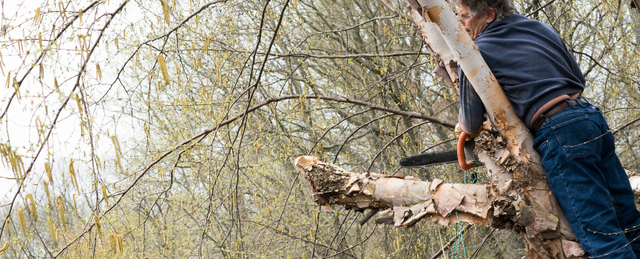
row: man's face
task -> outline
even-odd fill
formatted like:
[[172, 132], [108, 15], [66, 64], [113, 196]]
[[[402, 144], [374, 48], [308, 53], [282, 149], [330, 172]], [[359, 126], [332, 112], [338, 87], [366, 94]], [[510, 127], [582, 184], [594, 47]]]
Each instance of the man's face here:
[[459, 21], [465, 29], [471, 38], [474, 42], [478, 36], [487, 25], [487, 24], [493, 20], [493, 18], [489, 19], [487, 13], [480, 15], [476, 16], [472, 16], [469, 11], [469, 7], [462, 4], [457, 4], [458, 19]]

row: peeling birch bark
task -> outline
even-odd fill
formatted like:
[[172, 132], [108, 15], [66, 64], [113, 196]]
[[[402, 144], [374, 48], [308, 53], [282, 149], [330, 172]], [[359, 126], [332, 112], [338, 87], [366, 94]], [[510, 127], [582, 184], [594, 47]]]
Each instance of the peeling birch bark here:
[[409, 4], [407, 7], [409, 10], [412, 21], [417, 25], [423, 41], [432, 52], [437, 65], [434, 71], [437, 79], [444, 81], [448, 85], [452, 85], [458, 89], [458, 79], [457, 72], [458, 64], [451, 50], [442, 36], [434, 23], [425, 21], [425, 14], [419, 11], [419, 5], [416, 0], [408, 0]]
[[491, 204], [487, 185], [445, 183], [437, 179], [431, 182], [423, 181], [413, 177], [406, 177], [402, 179], [386, 175], [371, 173], [361, 173], [351, 172], [335, 165], [323, 162], [318, 157], [302, 156], [295, 159], [294, 164], [301, 172], [311, 185], [315, 202], [328, 209], [332, 205], [341, 205], [348, 209], [363, 211], [367, 209], [380, 209], [376, 223], [394, 224], [394, 226], [411, 226], [423, 219], [429, 219], [444, 225], [449, 225], [461, 222], [484, 225], [488, 225], [491, 218]]

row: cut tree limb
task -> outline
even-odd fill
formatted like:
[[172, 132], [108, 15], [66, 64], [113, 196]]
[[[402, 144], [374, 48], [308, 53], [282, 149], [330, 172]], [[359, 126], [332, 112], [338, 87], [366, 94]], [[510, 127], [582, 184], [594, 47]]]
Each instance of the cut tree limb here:
[[444, 225], [449, 225], [459, 222], [464, 222], [483, 225], [489, 225], [491, 204], [488, 198], [489, 193], [487, 185], [473, 184], [450, 184], [437, 179], [431, 182], [423, 181], [413, 177], [402, 178], [374, 173], [361, 173], [351, 172], [332, 164], [323, 162], [318, 157], [302, 156], [295, 159], [294, 163], [311, 185], [315, 202], [322, 206], [342, 205], [346, 208], [361, 211], [366, 209], [381, 210], [375, 222], [393, 224], [397, 226], [411, 226], [426, 217]]

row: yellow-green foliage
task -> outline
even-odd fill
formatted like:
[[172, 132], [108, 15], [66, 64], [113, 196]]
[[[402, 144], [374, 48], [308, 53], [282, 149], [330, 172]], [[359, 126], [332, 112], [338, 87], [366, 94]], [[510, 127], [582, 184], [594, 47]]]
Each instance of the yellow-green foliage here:
[[[400, 173], [430, 180], [437, 178], [450, 182], [469, 181], [456, 165], [441, 165], [428, 168], [403, 169], [396, 166], [400, 158], [423, 151], [453, 148], [453, 132], [450, 127], [371, 107], [382, 106], [396, 111], [415, 112], [455, 123], [458, 115], [457, 90], [438, 81], [432, 73], [437, 61], [422, 43], [402, 1], [303, 0], [249, 1], [86, 1], [67, 0], [26, 5], [19, 11], [5, 10], [0, 65], [5, 92], [0, 110], [0, 172], [10, 172], [11, 190], [19, 196], [10, 213], [8, 206], [1, 207], [5, 231], [0, 233], [5, 257], [124, 258], [430, 258], [449, 240], [460, 235], [460, 226], [440, 227], [424, 221], [409, 229], [358, 223], [361, 213], [337, 208], [330, 212], [315, 205], [307, 184], [291, 165], [295, 156], [310, 154], [355, 171]], [[601, 107], [614, 130], [639, 117], [639, 51], [633, 24], [628, 18], [628, 7], [615, 1], [556, 1], [541, 9], [538, 1], [514, 1], [518, 12], [551, 24], [559, 31], [588, 79], [585, 96]], [[478, 258], [520, 258], [525, 252], [524, 245], [507, 231], [492, 234]], [[638, 169], [638, 128], [633, 122], [615, 135], [622, 161], [629, 169]], [[471, 227], [464, 235], [467, 257], [489, 232], [487, 227]]]

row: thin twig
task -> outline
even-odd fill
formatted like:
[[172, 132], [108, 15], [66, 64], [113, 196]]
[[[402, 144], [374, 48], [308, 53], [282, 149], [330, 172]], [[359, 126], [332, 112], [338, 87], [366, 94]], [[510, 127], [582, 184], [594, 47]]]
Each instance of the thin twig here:
[[372, 160], [368, 168], [367, 167], [367, 171], [369, 171], [373, 165], [375, 161], [384, 150], [399, 138], [401, 137], [408, 132], [413, 129], [424, 124], [428, 123], [430, 121], [425, 121], [418, 124], [412, 126], [407, 129], [400, 134], [396, 136], [381, 148], [376, 154]]
[[349, 226], [344, 232], [340, 241], [336, 246], [336, 247], [340, 247], [345, 240], [349, 232], [349, 231], [353, 226], [357, 219], [357, 217], [354, 217]]
[[624, 124], [616, 129], [612, 131], [612, 135], [613, 133], [614, 135], [620, 131], [624, 130], [624, 129], [633, 124], [639, 121], [640, 121], [640, 118], [636, 118]]
[[188, 21], [204, 10], [208, 7], [212, 5], [221, 2], [225, 2], [229, 0], [216, 0], [204, 4], [197, 10], [181, 21], [180, 24], [171, 29], [170, 31], [162, 35], [152, 39], [146, 41], [140, 44], [134, 52], [131, 55], [123, 64], [123, 69], [119, 70], [115, 77], [114, 81], [109, 85], [111, 85], [104, 94], [96, 103], [100, 103], [103, 98], [106, 97], [107, 93], [111, 90], [111, 88], [116, 82], [120, 80], [120, 76], [124, 70], [124, 67], [135, 57], [137, 52], [145, 45], [162, 38], [168, 37], [172, 33], [184, 25]]
[[360, 115], [367, 112], [371, 111], [373, 109], [368, 109], [351, 115], [343, 119], [336, 123], [334, 123], [334, 125], [326, 129], [324, 133], [320, 136], [316, 142], [315, 140], [314, 146], [311, 147], [308, 152], [307, 155], [310, 155], [311, 153], [322, 139], [325, 137], [328, 132], [339, 125], [343, 122], [355, 116]]
[[[335, 257], [336, 256], [345, 253], [345, 252], [350, 250], [360, 245], [368, 240], [373, 234], [377, 228], [377, 226], [373, 226], [372, 230], [367, 237], [358, 243], [351, 247], [345, 249], [339, 252], [329, 256], [327, 258]], [[345, 254], [348, 255], [350, 254]]]
[[[254, 83], [252, 84], [253, 76], [253, 66], [255, 63], [255, 59], [256, 55], [253, 55], [253, 61], [251, 67], [251, 72], [249, 80], [249, 84], [251, 84], [248, 89], [249, 89], [248, 101], [245, 113], [248, 114], [255, 90], [260, 82], [260, 81], [270, 53], [277, 37], [279, 30], [281, 26], [284, 15], [289, 3], [289, 0], [287, 0], [284, 4], [282, 9], [272, 38], [267, 49], [267, 52], [261, 65]], [[243, 117], [242, 126], [242, 134], [240, 137], [240, 141], [238, 151], [238, 156], [236, 161], [238, 165], [237, 173], [239, 172], [240, 152], [241, 152], [240, 148], [244, 137], [244, 133], [246, 129], [247, 122], [248, 116]], [[254, 52], [257, 52], [260, 44], [260, 40], [262, 32], [262, 25], [264, 22], [266, 10], [270, 1], [267, 1], [264, 6], [262, 14], [260, 33]], [[291, 193], [294, 187], [293, 183], [290, 188], [291, 188], [281, 211], [280, 219], [276, 223], [276, 230], [280, 224], [280, 220], [286, 209], [287, 204]], [[270, 245], [273, 238], [271, 238], [265, 250], [268, 250]], [[296, 180], [299, 176], [299, 174], [296, 174]], [[239, 182], [239, 175], [236, 180]], [[237, 187], [235, 191], [237, 192]]]
[[547, 3], [543, 5], [535, 10], [530, 12], [531, 13], [529, 13], [524, 16], [528, 17], [541, 10], [542, 9], [555, 2], [555, 0], [552, 0]]
[[[284, 236], [310, 244], [320, 246], [329, 249], [333, 251], [337, 252], [339, 251], [326, 245], [321, 243], [319, 243], [309, 240], [296, 236], [291, 235], [288, 233], [284, 231], [278, 230], [269, 225], [266, 225], [258, 222], [252, 221], [249, 222], [263, 227], [271, 230], [277, 234]], [[345, 255], [355, 258], [357, 258], [352, 255], [348, 254]]]
[[[349, 216], [353, 210], [349, 210], [340, 224], [337, 229], [335, 234], [329, 244], [328, 247], [330, 247], [332, 246], [334, 241], [336, 240], [339, 235], [340, 231], [341, 231], [343, 226], [347, 220]], [[329, 249], [327, 249], [324, 256], [326, 257], [329, 251]], [[336, 215], [337, 217], [337, 214]]]
[[355, 135], [359, 130], [376, 121], [384, 118], [393, 115], [392, 113], [388, 113], [386, 114], [381, 116], [373, 119], [361, 125], [350, 134], [343, 142], [336, 153], [334, 157], [333, 163], [336, 163], [337, 161], [338, 156], [344, 145], [346, 145], [351, 137]]
[[449, 241], [444, 247], [431, 257], [431, 259], [435, 259], [437, 258], [444, 253], [444, 250], [449, 248], [448, 247], [450, 246], [458, 239], [460, 235], [464, 234], [472, 225], [471, 224], [467, 224], [462, 230], [461, 232], [454, 237], [449, 240]]
[[[347, 54], [325, 55], [320, 54], [300, 53], [291, 53], [287, 54], [275, 53], [270, 53], [267, 55], [271, 57], [284, 58], [306, 58], [329, 59], [345, 59], [368, 58], [397, 57], [404, 56], [415, 56], [431, 55], [434, 53], [427, 51], [406, 51], [402, 52], [382, 53], [369, 53]], [[209, 52], [224, 52], [244, 54], [252, 54], [254, 51], [247, 51], [227, 49], [215, 49], [209, 48]], [[265, 52], [255, 52], [258, 55], [265, 55]]]
[[[312, 250], [311, 258], [314, 258], [315, 256], [316, 247], [315, 242], [318, 238], [317, 239], [319, 228], [320, 223], [319, 219], [320, 213], [322, 209], [322, 207], [320, 206], [316, 206], [318, 207], [318, 211], [314, 217], [316, 218], [315, 223], [315, 230], [313, 234], [313, 238], [314, 244]], [[285, 209], [287, 208], [283, 208], [283, 210]]]
[[[19, 81], [15, 83], [17, 83], [19, 87], [25, 79], [36, 66], [36, 65], [45, 55], [51, 47], [66, 31], [79, 17], [79, 15], [75, 15], [61, 30], [53, 41], [52, 39], [47, 46], [40, 54], [33, 63], [33, 65], [29, 67], [27, 71]], [[0, 120], [6, 115], [8, 111], [12, 101], [15, 97], [18, 91], [17, 89], [12, 95], [7, 102], [6, 108], [0, 116]], [[91, 9], [95, 7], [100, 1], [94, 1], [85, 8], [83, 9], [83, 13], [87, 13]], [[114, 12], [114, 15], [121, 10], [120, 8]], [[124, 5], [129, 1], [127, 1], [122, 5]], [[87, 59], [90, 58], [88, 54]], [[1, 238], [1, 232], [0, 235]]]
[[488, 238], [493, 234], [496, 229], [497, 228], [493, 228], [481, 242], [477, 247], [471, 256], [470, 259], [474, 259], [477, 255], [480, 250]]

